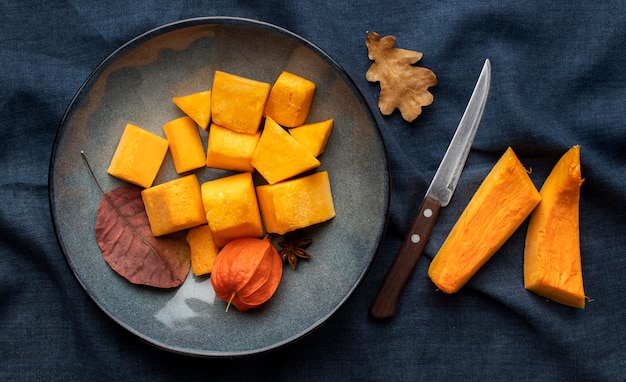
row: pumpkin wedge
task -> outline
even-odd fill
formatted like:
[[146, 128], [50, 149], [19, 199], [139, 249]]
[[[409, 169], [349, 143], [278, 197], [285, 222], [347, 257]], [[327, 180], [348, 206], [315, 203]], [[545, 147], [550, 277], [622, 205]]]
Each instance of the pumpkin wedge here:
[[207, 130], [211, 117], [211, 91], [208, 90], [179, 97], [173, 97], [172, 100], [178, 108], [194, 120], [203, 130]]
[[313, 169], [319, 167], [321, 163], [304, 145], [300, 143], [271, 118], [267, 117], [264, 124], [264, 128], [253, 154], [251, 161], [252, 166], [258, 171], [269, 184], [274, 184]]
[[308, 149], [313, 156], [317, 157], [323, 153], [330, 136], [334, 122], [333, 118], [324, 121], [302, 125], [298, 127], [290, 129], [289, 132], [294, 138]]
[[510, 146], [495, 165], [479, 187], [462, 213], [438, 252], [429, 266], [428, 275], [437, 287], [445, 293], [455, 293], [485, 264], [532, 212], [541, 199], [540, 195], [523, 166]]
[[542, 200], [531, 216], [526, 237], [524, 257], [524, 278], [525, 288], [539, 295], [568, 306], [584, 308], [585, 303], [580, 252], [579, 231], [579, 208], [580, 188], [583, 182], [580, 166], [580, 146], [574, 146], [565, 153], [554, 167], [541, 189]]

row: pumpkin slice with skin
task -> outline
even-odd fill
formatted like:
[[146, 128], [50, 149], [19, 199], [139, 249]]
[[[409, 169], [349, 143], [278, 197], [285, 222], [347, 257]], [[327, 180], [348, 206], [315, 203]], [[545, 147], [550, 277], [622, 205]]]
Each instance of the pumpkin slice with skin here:
[[542, 200], [531, 216], [526, 237], [524, 256], [524, 276], [525, 288], [537, 294], [562, 304], [582, 309], [585, 305], [579, 238], [579, 208], [580, 188], [583, 182], [581, 175], [579, 146], [574, 146], [565, 153], [555, 166], [542, 187], [540, 192]]
[[430, 265], [428, 275], [441, 291], [448, 293], [455, 293], [488, 261], [530, 214], [541, 199], [540, 195], [523, 166], [511, 148], [509, 147], [484, 180], [462, 213]]

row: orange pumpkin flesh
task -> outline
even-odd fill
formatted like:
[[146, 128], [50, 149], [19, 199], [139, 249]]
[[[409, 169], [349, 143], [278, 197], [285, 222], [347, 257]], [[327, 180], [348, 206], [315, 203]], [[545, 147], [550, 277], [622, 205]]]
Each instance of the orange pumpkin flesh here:
[[225, 245], [215, 259], [211, 276], [211, 281], [217, 297], [228, 302], [227, 309], [232, 304], [241, 312], [258, 306], [270, 299], [276, 290], [282, 277], [282, 261], [277, 251], [268, 238], [263, 239], [253, 238], [240, 238], [231, 241]]
[[584, 309], [585, 303], [580, 255], [579, 232], [579, 207], [580, 189], [582, 182], [580, 166], [580, 146], [573, 146], [558, 162], [546, 180], [540, 191], [542, 200], [531, 216], [526, 238], [524, 257], [524, 276], [525, 288], [535, 293], [565, 305]]
[[530, 214], [540, 200], [540, 195], [529, 177], [527, 172], [511, 148], [509, 147], [484, 180], [462, 213], [430, 265], [428, 275], [436, 286], [445, 293], [455, 293], [488, 261]]

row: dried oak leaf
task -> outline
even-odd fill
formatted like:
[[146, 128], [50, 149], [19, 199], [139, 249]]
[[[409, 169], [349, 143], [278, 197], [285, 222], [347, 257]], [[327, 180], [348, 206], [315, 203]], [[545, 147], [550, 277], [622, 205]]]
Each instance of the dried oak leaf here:
[[143, 201], [141, 197], [141, 188], [131, 186], [118, 188], [107, 192], [103, 195], [97, 212], [95, 226], [96, 238], [105, 260], [112, 269], [132, 283], [146, 285], [161, 288], [170, 288], [178, 286], [183, 283], [189, 273], [190, 265], [190, 250], [183, 234], [176, 234], [160, 237], [154, 237], [151, 232], [148, 219]]
[[423, 67], [414, 66], [424, 55], [420, 52], [395, 48], [396, 40], [394, 36], [388, 36], [382, 37], [375, 32], [371, 31], [367, 33], [366, 43], [369, 58], [374, 61], [366, 73], [366, 79], [371, 82], [379, 82], [381, 87], [378, 106], [382, 114], [389, 115], [397, 108], [401, 111], [402, 118], [411, 123], [421, 114], [423, 106], [427, 106], [433, 103], [433, 96], [427, 89], [437, 84], [437, 77], [431, 70]]

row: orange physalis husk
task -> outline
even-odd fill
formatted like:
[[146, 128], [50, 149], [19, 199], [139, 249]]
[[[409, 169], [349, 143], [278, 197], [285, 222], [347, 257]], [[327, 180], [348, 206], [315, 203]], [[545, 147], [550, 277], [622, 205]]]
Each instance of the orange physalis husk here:
[[253, 238], [240, 238], [231, 241], [224, 246], [215, 259], [211, 276], [211, 281], [217, 297], [228, 302], [226, 309], [232, 304], [240, 311], [245, 311], [259, 306], [271, 298], [275, 292], [281, 280], [283, 267], [281, 257], [267, 236], [263, 239]]

